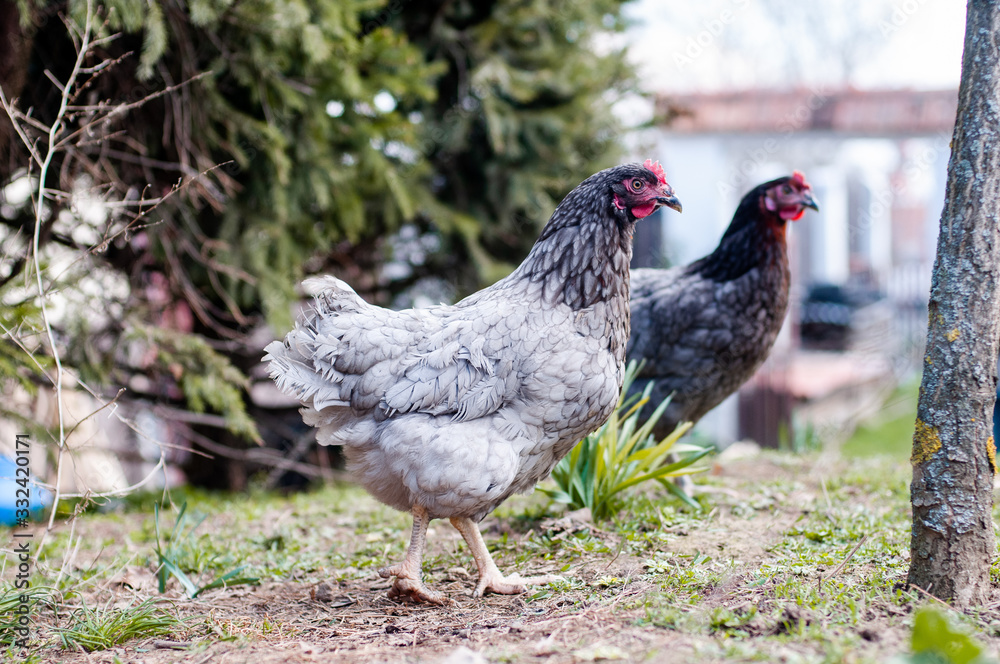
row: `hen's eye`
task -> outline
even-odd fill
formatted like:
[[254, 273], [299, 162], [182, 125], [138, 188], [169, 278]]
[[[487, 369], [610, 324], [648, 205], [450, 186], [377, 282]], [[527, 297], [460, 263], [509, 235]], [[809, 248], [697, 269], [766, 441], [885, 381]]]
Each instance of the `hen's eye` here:
[[632, 190], [638, 191], [643, 188], [644, 184], [640, 179], [634, 179], [631, 183]]
[[789, 194], [793, 191], [792, 190], [790, 186], [786, 184], [787, 185], [783, 185], [782, 189], [782, 193], [785, 194]]

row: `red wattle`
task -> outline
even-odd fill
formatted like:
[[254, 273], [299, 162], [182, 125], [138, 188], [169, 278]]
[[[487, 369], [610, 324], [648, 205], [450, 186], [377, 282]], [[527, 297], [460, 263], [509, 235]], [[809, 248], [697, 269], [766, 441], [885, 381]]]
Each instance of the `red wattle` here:
[[804, 215], [805, 209], [796, 206], [782, 208], [779, 212], [779, 215], [782, 219], [787, 220], [797, 221]]
[[656, 207], [656, 201], [651, 201], [646, 204], [638, 206], [632, 208], [632, 214], [638, 219], [644, 218], [652, 213]]

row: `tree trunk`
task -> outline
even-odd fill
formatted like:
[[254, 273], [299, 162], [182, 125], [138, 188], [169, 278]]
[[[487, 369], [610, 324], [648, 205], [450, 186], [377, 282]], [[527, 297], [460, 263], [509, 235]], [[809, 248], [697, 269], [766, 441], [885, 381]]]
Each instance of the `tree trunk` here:
[[995, 554], [995, 539], [991, 516], [993, 479], [996, 466], [991, 417], [995, 399], [1000, 301], [1000, 63], [1000, 0], [969, 0], [957, 120], [948, 172], [946, 200], [941, 222], [929, 307], [927, 347], [913, 443], [911, 499], [913, 508], [911, 559], [908, 581], [961, 608], [982, 603], [989, 597], [989, 568]]

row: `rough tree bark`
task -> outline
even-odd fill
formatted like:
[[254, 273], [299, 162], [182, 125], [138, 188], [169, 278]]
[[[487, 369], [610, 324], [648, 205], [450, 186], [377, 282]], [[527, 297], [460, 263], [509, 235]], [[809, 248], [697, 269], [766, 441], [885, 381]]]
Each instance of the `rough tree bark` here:
[[911, 559], [908, 581], [961, 608], [982, 603], [989, 595], [989, 570], [996, 546], [991, 516], [993, 479], [996, 467], [991, 417], [995, 399], [1000, 303], [1000, 70], [1000, 0], [969, 0], [967, 8], [967, 21], [957, 119], [948, 171], [946, 200], [941, 222], [930, 297], [927, 347], [913, 443], [911, 499], [913, 508]]

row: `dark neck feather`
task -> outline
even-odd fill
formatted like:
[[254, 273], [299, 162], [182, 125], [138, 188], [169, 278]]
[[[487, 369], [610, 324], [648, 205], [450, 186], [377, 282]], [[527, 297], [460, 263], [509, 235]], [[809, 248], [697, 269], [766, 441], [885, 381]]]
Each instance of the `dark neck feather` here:
[[627, 302], [629, 294], [629, 266], [632, 254], [632, 237], [636, 220], [628, 213], [613, 206], [608, 191], [597, 183], [588, 187], [586, 182], [564, 199], [556, 209], [529, 255], [511, 277], [526, 279], [533, 284], [542, 284], [542, 299], [549, 304], [563, 303], [575, 310], [586, 308], [599, 302], [622, 298]]
[[710, 254], [690, 264], [685, 271], [689, 274], [698, 274], [704, 278], [719, 282], [731, 281], [739, 278], [754, 268], [773, 264], [784, 271], [788, 270], [787, 246], [785, 235], [787, 222], [774, 214], [761, 210], [760, 196], [747, 196], [741, 202], [730, 225], [716, 249]]

